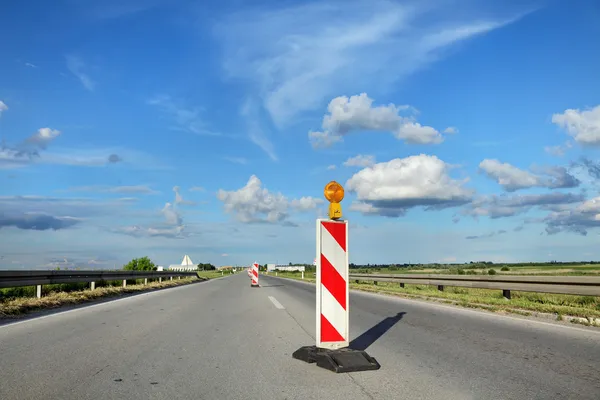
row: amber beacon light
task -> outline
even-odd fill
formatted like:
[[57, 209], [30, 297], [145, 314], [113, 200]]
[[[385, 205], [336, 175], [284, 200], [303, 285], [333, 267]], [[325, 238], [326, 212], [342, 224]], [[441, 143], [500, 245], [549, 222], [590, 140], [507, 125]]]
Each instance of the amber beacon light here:
[[340, 202], [344, 199], [344, 189], [340, 184], [335, 181], [331, 181], [325, 186], [324, 193], [325, 198], [330, 202], [329, 211], [329, 218], [333, 220], [339, 220], [342, 216], [342, 211]]

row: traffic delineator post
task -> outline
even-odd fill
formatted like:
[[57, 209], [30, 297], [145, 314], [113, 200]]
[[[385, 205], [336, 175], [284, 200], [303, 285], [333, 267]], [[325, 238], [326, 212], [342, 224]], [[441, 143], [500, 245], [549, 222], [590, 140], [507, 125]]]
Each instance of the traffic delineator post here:
[[258, 279], [259, 273], [259, 266], [257, 262], [253, 263], [251, 271], [251, 287], [259, 287]]
[[332, 204], [336, 204], [335, 213], [330, 213], [330, 220], [317, 219], [316, 242], [316, 346], [304, 346], [294, 352], [292, 357], [335, 372], [351, 372], [380, 369], [380, 365], [375, 359], [362, 350], [349, 349], [349, 274], [348, 241], [348, 220], [338, 220], [341, 216], [341, 208], [339, 204], [343, 198], [343, 188], [334, 181], [328, 184], [325, 189], [325, 196]]
[[321, 348], [336, 349], [349, 346], [349, 301], [347, 237], [348, 229], [348, 221], [339, 221], [317, 220], [317, 246], [318, 252], [317, 256], [316, 327], [316, 346]]

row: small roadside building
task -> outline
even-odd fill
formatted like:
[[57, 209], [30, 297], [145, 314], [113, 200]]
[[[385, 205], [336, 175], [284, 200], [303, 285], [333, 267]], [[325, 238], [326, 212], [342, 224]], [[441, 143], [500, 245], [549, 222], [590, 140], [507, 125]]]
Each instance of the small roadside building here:
[[188, 255], [185, 255], [182, 260], [181, 264], [177, 264], [169, 265], [168, 270], [175, 271], [196, 271], [198, 267], [192, 261]]

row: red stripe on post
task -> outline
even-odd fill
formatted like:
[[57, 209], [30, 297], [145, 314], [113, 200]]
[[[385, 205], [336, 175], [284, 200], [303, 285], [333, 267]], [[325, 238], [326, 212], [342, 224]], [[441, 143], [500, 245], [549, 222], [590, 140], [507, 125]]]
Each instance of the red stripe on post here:
[[346, 281], [338, 272], [322, 253], [321, 255], [321, 283], [333, 296], [342, 307], [346, 311]]
[[322, 223], [324, 227], [331, 235], [336, 241], [340, 245], [344, 252], [346, 252], [346, 224], [341, 223], [327, 222], [323, 221]]
[[258, 277], [258, 270], [252, 269], [252, 274], [256, 277]]
[[321, 326], [321, 342], [342, 342], [346, 340], [342, 336], [325, 317], [321, 314], [320, 318]]

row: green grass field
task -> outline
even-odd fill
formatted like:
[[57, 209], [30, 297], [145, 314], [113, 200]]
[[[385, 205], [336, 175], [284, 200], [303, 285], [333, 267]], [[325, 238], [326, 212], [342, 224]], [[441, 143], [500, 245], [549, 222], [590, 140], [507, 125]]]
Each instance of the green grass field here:
[[[221, 271], [210, 270], [210, 271], [197, 271], [198, 277], [203, 278], [211, 279], [221, 277], [222, 275]], [[223, 276], [226, 276], [231, 273], [227, 271], [225, 272], [224, 272]]]
[[[477, 289], [454, 287], [445, 287], [443, 291], [438, 291], [436, 286], [406, 284], [402, 289], [398, 283], [388, 282], [380, 282], [376, 285], [371, 282], [358, 282], [350, 281], [350, 288], [370, 292], [377, 292], [411, 298], [422, 298], [445, 302], [471, 308], [482, 308], [490, 311], [522, 314], [526, 315], [535, 312], [555, 314], [557, 319], [561, 319], [565, 315], [577, 317], [592, 318], [600, 318], [600, 297], [551, 294], [511, 291], [511, 300], [504, 299], [500, 290]], [[301, 279], [301, 272], [278, 272], [278, 276], [295, 279]], [[305, 272], [305, 282], [316, 282], [312, 272]], [[373, 273], [401, 273], [406, 271], [390, 271], [385, 269], [376, 270], [369, 270]], [[523, 268], [520, 275], [533, 274], [529, 268]], [[350, 273], [365, 273], [361, 270], [354, 269]], [[433, 273], [428, 271], [419, 270], [418, 273]], [[556, 275], [544, 272], [539, 275]]]
[[565, 265], [521, 266], [497, 264], [483, 267], [478, 265], [473, 266], [465, 265], [456, 266], [432, 267], [427, 266], [414, 268], [365, 268], [351, 269], [355, 273], [377, 273], [420, 274], [461, 274], [459, 273], [482, 275], [488, 274], [490, 270], [494, 270], [496, 274], [503, 275], [538, 275], [561, 276], [585, 276], [587, 275], [596, 276], [600, 275], [600, 264]]

